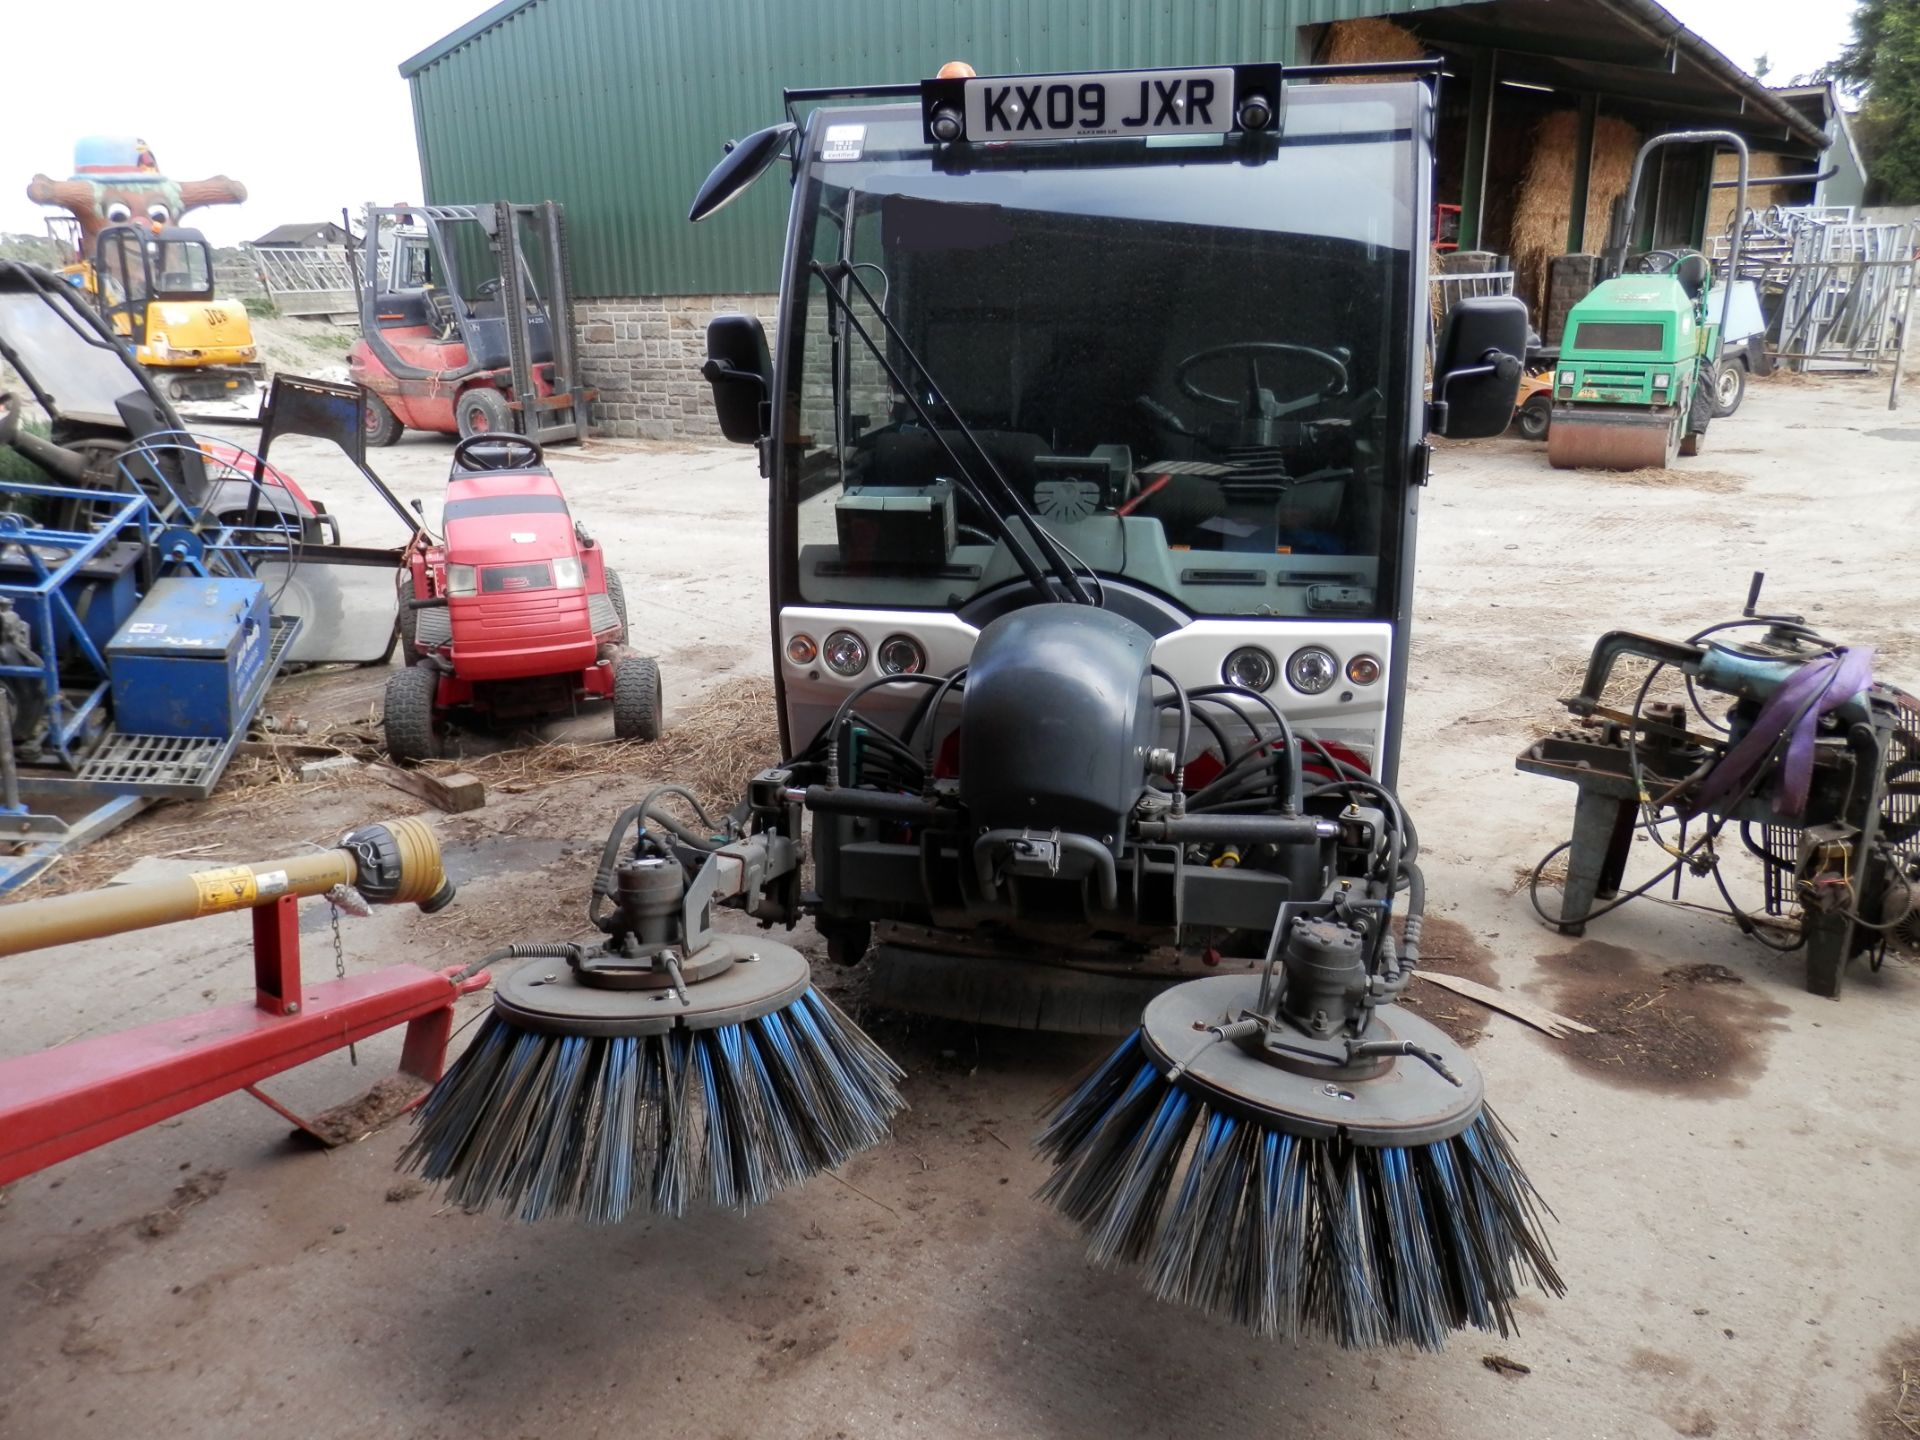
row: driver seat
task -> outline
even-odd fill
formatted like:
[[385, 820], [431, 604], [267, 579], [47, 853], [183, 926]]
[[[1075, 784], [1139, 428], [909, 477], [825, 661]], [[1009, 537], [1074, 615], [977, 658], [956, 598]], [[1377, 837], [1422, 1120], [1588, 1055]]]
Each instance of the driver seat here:
[[1675, 267], [1674, 274], [1690, 299], [1698, 299], [1710, 273], [1709, 263], [1704, 255], [1696, 251], [1687, 253]]

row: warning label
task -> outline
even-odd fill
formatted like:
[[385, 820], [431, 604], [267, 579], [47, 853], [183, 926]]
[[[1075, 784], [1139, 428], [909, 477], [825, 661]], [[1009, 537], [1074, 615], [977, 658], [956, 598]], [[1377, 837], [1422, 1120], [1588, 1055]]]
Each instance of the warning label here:
[[258, 882], [249, 866], [235, 866], [195, 873], [191, 878], [197, 890], [197, 916], [251, 905], [259, 895]]

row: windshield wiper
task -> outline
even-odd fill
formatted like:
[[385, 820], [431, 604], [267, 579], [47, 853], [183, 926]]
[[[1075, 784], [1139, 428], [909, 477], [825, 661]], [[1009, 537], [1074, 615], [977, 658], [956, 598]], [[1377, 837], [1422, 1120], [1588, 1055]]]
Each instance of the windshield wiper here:
[[[809, 269], [822, 279], [827, 294], [883, 369], [955, 469], [957, 480], [978, 503], [1034, 587], [1049, 602], [1061, 599], [1041, 566], [1007, 524], [1007, 513], [1018, 517], [1030, 541], [1073, 603], [1094, 604], [1062, 550], [1030, 511], [936, 381], [851, 265], [843, 261], [828, 265], [813, 260]], [[850, 302], [834, 282], [843, 278], [859, 291], [892, 342], [917, 371], [924, 389], [949, 417], [993, 482], [1006, 513], [990, 497], [977, 476], [963, 463], [918, 395], [859, 319]]]

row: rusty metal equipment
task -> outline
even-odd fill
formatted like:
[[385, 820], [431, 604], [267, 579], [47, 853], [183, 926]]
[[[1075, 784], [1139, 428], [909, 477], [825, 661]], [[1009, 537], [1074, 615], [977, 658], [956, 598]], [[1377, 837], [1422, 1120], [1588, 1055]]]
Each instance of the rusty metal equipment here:
[[[0, 911], [0, 957], [243, 909], [252, 910], [256, 998], [0, 1062], [0, 1185], [242, 1088], [303, 1130], [330, 1145], [351, 1137], [328, 1122], [350, 1112], [359, 1134], [416, 1103], [442, 1072], [455, 999], [489, 982], [480, 968], [433, 970], [406, 964], [313, 984], [302, 978], [297, 908], [300, 898], [323, 896], [344, 909], [410, 902], [429, 914], [454, 899], [433, 831], [418, 819], [404, 819], [354, 829], [330, 851], [13, 904]], [[382, 1082], [364, 1098], [320, 1116], [303, 1119], [257, 1088], [266, 1078], [404, 1023], [407, 1028], [398, 1076]]]
[[[1756, 614], [1761, 577], [1756, 574], [1745, 613], [1678, 642], [1619, 630], [1596, 642], [1580, 693], [1563, 703], [1582, 722], [1529, 745], [1515, 763], [1524, 772], [1573, 781], [1579, 787], [1572, 836], [1536, 865], [1529, 888], [1542, 917], [1566, 934], [1580, 935], [1590, 921], [1689, 873], [1712, 879], [1726, 908], [1746, 934], [1778, 951], [1806, 950], [1808, 991], [1837, 998], [1848, 960], [1864, 953], [1877, 969], [1890, 938], [1920, 939], [1920, 699], [1871, 678], [1871, 650], [1834, 643], [1808, 628], [1800, 616]], [[1727, 839], [1734, 835], [1762, 865], [1766, 922], [1735, 903], [1722, 869]], [[1654, 662], [1628, 709], [1607, 703], [1608, 682], [1616, 663], [1628, 656]], [[1652, 878], [1623, 889], [1634, 839], [1643, 832], [1658, 844], [1669, 862]], [[1548, 915], [1538, 894], [1545, 867], [1564, 852], [1568, 867], [1558, 914]], [[1656, 676], [1670, 668], [1684, 675], [1690, 703], [1649, 701]], [[1708, 704], [1709, 695], [1726, 698], [1724, 717]]]

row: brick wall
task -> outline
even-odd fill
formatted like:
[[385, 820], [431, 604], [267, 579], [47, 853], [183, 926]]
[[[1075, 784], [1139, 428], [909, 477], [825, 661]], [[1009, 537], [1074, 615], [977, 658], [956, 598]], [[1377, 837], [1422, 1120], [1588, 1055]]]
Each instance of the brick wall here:
[[705, 332], [708, 319], [719, 313], [750, 313], [760, 316], [772, 345], [777, 298], [772, 295], [717, 295], [600, 299], [576, 302], [575, 317], [579, 332], [583, 382], [598, 390], [595, 432], [613, 437], [654, 439], [719, 438], [708, 384], [699, 373], [706, 357]]

